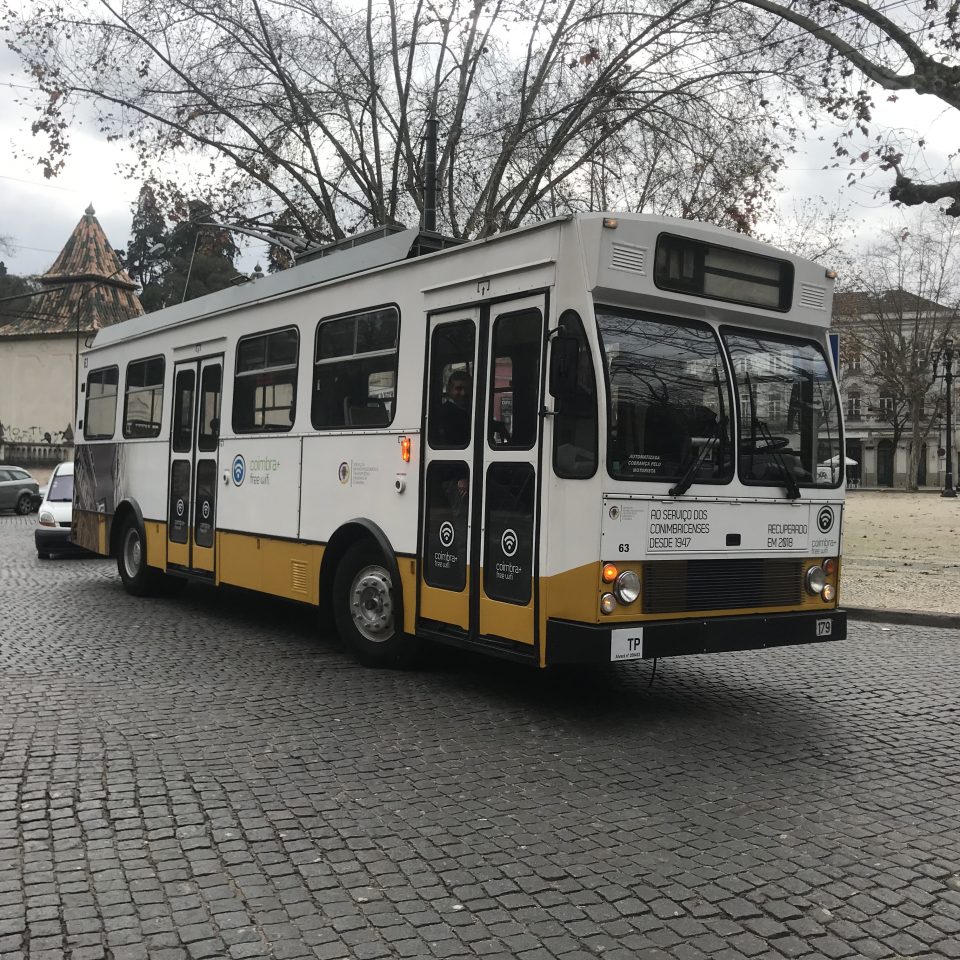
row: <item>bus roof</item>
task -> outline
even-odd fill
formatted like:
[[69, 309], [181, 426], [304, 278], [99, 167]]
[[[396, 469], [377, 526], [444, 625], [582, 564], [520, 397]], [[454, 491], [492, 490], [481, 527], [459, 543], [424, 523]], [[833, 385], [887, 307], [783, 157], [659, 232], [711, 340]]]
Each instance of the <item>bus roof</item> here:
[[[683, 219], [642, 214], [607, 212], [578, 212], [541, 221], [497, 234], [414, 256], [422, 235], [420, 227], [412, 227], [302, 262], [289, 269], [109, 326], [100, 330], [93, 341], [92, 350], [135, 338], [167, 328], [233, 311], [305, 290], [342, 278], [396, 265], [411, 259], [419, 261], [445, 256], [456, 256], [489, 244], [507, 242], [513, 237], [575, 221], [585, 228], [599, 229], [599, 221], [642, 224], [711, 238], [730, 246], [771, 256], [786, 256], [783, 252], [751, 237], [708, 224]], [[794, 262], [809, 263], [790, 257]]]

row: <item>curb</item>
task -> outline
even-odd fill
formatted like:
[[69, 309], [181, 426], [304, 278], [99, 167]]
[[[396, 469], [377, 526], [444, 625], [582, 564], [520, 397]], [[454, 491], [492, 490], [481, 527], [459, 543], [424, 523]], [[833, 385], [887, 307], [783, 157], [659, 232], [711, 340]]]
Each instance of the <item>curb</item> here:
[[960, 629], [960, 614], [934, 613], [919, 611], [896, 609], [844, 607], [849, 619], [856, 621], [928, 626]]

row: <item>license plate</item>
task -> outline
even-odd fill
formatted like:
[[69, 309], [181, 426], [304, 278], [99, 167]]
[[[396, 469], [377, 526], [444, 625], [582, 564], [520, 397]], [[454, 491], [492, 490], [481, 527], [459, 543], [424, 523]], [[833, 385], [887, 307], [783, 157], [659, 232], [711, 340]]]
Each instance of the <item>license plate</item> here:
[[637, 627], [629, 629], [615, 629], [611, 631], [611, 662], [639, 659], [643, 659], [643, 627]]
[[832, 636], [832, 619], [818, 619], [816, 622], [816, 636], [821, 637]]

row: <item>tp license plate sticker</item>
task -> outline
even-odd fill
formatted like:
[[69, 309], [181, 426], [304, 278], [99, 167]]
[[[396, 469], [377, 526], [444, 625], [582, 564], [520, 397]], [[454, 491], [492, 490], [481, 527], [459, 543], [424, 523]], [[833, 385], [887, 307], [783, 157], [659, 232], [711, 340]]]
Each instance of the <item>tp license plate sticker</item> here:
[[636, 627], [627, 629], [615, 629], [611, 631], [611, 662], [643, 659], [643, 627]]
[[832, 619], [818, 619], [816, 622], [816, 637], [826, 637], [832, 635]]

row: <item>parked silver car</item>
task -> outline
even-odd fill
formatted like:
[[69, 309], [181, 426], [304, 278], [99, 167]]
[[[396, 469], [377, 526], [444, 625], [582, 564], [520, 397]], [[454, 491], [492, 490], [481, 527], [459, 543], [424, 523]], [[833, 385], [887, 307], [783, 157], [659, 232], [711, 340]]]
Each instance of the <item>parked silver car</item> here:
[[0, 465], [0, 510], [13, 510], [22, 515], [28, 514], [33, 508], [33, 504], [39, 492], [39, 485], [25, 469], [16, 466]]

